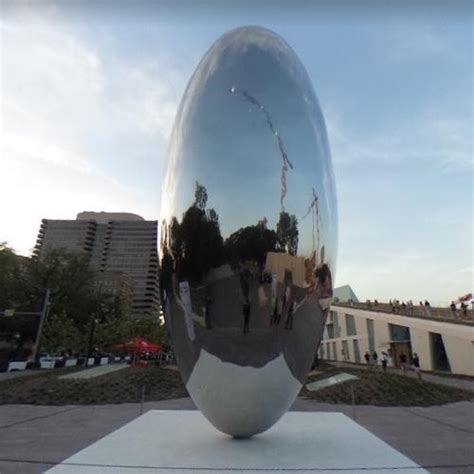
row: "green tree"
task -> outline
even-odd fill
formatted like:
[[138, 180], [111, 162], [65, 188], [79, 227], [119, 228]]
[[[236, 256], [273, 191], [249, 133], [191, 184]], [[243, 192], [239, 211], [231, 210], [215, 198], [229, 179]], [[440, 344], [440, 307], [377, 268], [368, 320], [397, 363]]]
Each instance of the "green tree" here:
[[276, 250], [276, 246], [278, 239], [275, 231], [267, 229], [261, 225], [255, 225], [242, 228], [230, 235], [225, 242], [225, 248], [228, 259], [234, 267], [240, 262], [251, 261], [256, 261], [261, 267], [265, 264], [267, 253]]
[[175, 217], [172, 218], [169, 229], [169, 237], [170, 249], [178, 277], [181, 281], [185, 279], [194, 282], [198, 281], [213, 267], [221, 265], [224, 259], [224, 243], [221, 235], [218, 215], [214, 209], [205, 209], [208, 197], [206, 188], [196, 182], [195, 202], [184, 212], [181, 224]]
[[88, 256], [67, 252], [61, 249], [53, 249], [40, 258], [31, 258], [30, 276], [37, 286], [43, 288], [49, 288], [51, 293], [51, 301], [50, 314], [59, 314], [63, 312], [81, 328], [88, 323], [90, 313], [94, 310], [96, 303], [94, 296], [94, 273], [90, 267]]
[[67, 314], [63, 309], [61, 312], [54, 312], [49, 314], [44, 325], [41, 341], [41, 351], [52, 353], [59, 353], [70, 350], [75, 351], [82, 351], [86, 343], [85, 336], [85, 332], [80, 330], [71, 318]]
[[297, 219], [295, 215], [291, 215], [286, 212], [281, 212], [277, 225], [277, 229], [278, 243], [280, 249], [287, 252], [292, 255], [296, 255], [297, 253], [299, 238], [298, 223]]
[[30, 259], [16, 254], [12, 248], [8, 246], [6, 242], [0, 243], [0, 311], [10, 308], [25, 311], [33, 311], [37, 309], [39, 292], [35, 290], [33, 283], [29, 277], [29, 267]]
[[200, 185], [198, 181], [196, 181], [195, 198], [194, 204], [193, 205], [199, 209], [204, 210], [205, 210], [207, 202], [208, 196], [206, 188], [202, 185]]

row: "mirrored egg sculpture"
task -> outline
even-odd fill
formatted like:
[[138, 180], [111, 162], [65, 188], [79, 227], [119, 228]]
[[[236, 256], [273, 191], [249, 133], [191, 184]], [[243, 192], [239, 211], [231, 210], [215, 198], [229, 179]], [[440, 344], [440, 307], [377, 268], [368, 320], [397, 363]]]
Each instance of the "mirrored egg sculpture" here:
[[166, 326], [184, 383], [195, 404], [216, 428], [235, 437], [248, 437], [267, 430], [287, 411], [297, 396], [315, 359], [332, 298], [337, 248], [337, 209], [335, 184], [325, 123], [308, 75], [299, 59], [286, 42], [272, 31], [257, 27], [243, 27], [228, 32], [216, 41], [202, 59], [189, 82], [177, 114], [169, 145], [168, 166], [163, 184], [160, 230], [160, 268], [161, 296]]

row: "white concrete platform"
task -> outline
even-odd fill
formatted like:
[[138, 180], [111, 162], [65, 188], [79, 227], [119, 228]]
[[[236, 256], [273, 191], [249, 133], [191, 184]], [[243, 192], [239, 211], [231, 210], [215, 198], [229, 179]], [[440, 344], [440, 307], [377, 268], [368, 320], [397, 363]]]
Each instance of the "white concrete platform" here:
[[341, 413], [289, 412], [274, 427], [262, 434], [249, 439], [234, 439], [215, 430], [199, 411], [150, 411], [69, 458], [46, 472], [55, 474], [90, 473], [183, 473], [198, 472], [202, 474], [242, 471], [246, 473], [279, 472], [295, 472], [299, 474], [339, 472], [364, 473], [368, 471], [376, 473], [420, 473], [427, 472], [411, 460]]

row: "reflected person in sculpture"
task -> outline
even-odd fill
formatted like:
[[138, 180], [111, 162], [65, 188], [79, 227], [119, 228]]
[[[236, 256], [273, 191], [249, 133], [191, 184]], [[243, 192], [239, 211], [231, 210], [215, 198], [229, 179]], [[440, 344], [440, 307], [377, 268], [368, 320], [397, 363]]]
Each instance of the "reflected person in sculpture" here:
[[166, 323], [181, 374], [191, 397], [202, 412], [217, 429], [236, 437], [247, 437], [264, 431], [273, 425], [293, 403], [310, 369], [321, 338], [332, 292], [337, 246], [337, 214], [335, 185], [325, 125], [319, 105], [304, 67], [289, 46], [277, 35], [263, 28], [243, 27], [223, 35], [204, 56], [189, 83], [180, 106], [170, 142], [168, 166], [163, 189], [160, 243], [163, 305]]

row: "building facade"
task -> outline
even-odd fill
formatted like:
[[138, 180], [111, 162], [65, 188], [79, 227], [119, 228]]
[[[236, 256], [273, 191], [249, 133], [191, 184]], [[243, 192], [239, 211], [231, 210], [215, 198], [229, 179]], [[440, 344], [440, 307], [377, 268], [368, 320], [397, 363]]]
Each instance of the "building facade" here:
[[332, 305], [318, 354], [321, 359], [365, 364], [364, 355], [367, 351], [371, 354], [375, 351], [380, 356], [383, 350], [389, 355], [388, 366], [400, 366], [400, 356], [405, 355], [408, 361], [415, 352], [419, 357], [421, 370], [447, 372], [474, 376], [474, 321], [466, 320], [453, 321], [391, 313], [380, 310], [370, 309], [337, 303]]
[[133, 314], [137, 316], [142, 314], [159, 312], [159, 295], [157, 241], [157, 221], [147, 221], [138, 215], [126, 213], [85, 212], [78, 214], [76, 220], [57, 220], [43, 219], [34, 252], [40, 257], [52, 249], [61, 248], [71, 252], [78, 252], [89, 256], [91, 265], [97, 274], [96, 284], [102, 286], [109, 294], [119, 290], [129, 295]]

